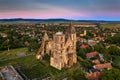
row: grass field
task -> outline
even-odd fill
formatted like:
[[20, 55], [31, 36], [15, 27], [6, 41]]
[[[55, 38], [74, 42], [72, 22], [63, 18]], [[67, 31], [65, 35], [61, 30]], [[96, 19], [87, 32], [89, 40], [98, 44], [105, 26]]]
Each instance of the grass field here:
[[35, 55], [31, 55], [18, 58], [15, 58], [16, 56], [14, 55], [22, 53], [26, 53], [28, 52], [27, 48], [18, 48], [20, 49], [15, 49], [8, 51], [4, 51], [0, 53], [0, 59], [14, 58], [14, 59], [4, 61], [0, 61], [0, 67], [8, 65], [18, 66], [17, 65], [21, 66], [21, 69], [23, 73], [27, 76], [29, 76], [27, 77], [31, 79], [35, 78], [39, 78], [37, 77], [42, 78], [49, 75], [54, 75], [60, 71], [54, 68], [49, 65], [49, 58], [50, 57], [46, 56], [45, 60], [41, 61], [41, 62], [36, 60]]
[[17, 49], [12, 49], [8, 51], [7, 50], [5, 51], [0, 51], [0, 60], [11, 58], [15, 58], [16, 56], [16, 54], [28, 54], [29, 52], [28, 53], [28, 48], [19, 48]]
[[[49, 60], [49, 56], [47, 56], [43, 59], [45, 60], [39, 61], [37, 61], [35, 57], [35, 55], [28, 55], [30, 56], [26, 56], [22, 57], [9, 60], [4, 61], [0, 61], [0, 67], [8, 65], [12, 65], [16, 67], [17, 66], [19, 65], [22, 72], [30, 79], [39, 78], [39, 80], [41, 80], [41, 79], [49, 76], [49, 78], [50, 76], [52, 80], [60, 80], [65, 77], [68, 76], [72, 76], [77, 73], [80, 74], [78, 73], [82, 73], [82, 71], [81, 71], [79, 62], [75, 65], [69, 69], [65, 69], [61, 70], [61, 71], [54, 68], [50, 66]], [[23, 52], [27, 52], [27, 49], [25, 48], [22, 48], [18, 49], [11, 50], [7, 53], [6, 51], [1, 52], [0, 58], [1, 60], [1, 56], [3, 58], [12, 57], [10, 56], [14, 57], [15, 54], [18, 54]], [[6, 54], [8, 55], [5, 55]]]
[[35, 58], [35, 55], [29, 55], [31, 56], [27, 56], [11, 60], [0, 62], [0, 66], [10, 65], [17, 66], [17, 65], [21, 66], [21, 70], [29, 79], [38, 78], [41, 80], [43, 78], [47, 76], [50, 76], [52, 79], [57, 80], [58, 78], [61, 79], [65, 77], [66, 76], [73, 75], [73, 72], [77, 70], [80, 70], [80, 66], [79, 63], [75, 65], [74, 64], [74, 68], [73, 66], [72, 68], [60, 71], [50, 66], [48, 61], [44, 60], [40, 62], [41, 61], [37, 61]]
[[115, 24], [110, 23], [106, 24], [108, 23], [104, 24], [100, 24], [100, 27], [105, 28], [111, 28], [109, 29], [116, 28], [120, 28], [120, 24], [116, 23], [117, 24], [113, 23]]
[[59, 72], [59, 71], [55, 69], [50, 66], [49, 67], [49, 63], [45, 61], [39, 62], [41, 61], [37, 61], [35, 58], [35, 55], [29, 55], [31, 56], [27, 56], [23, 57], [10, 60], [5, 61], [1, 61], [0, 64], [0, 68], [1, 66], [10, 65], [17, 66], [17, 65], [21, 66], [21, 69], [23, 73], [27, 76], [29, 77], [27, 78], [33, 79], [34, 78], [43, 77], [47, 75], [51, 75], [52, 72], [52, 76], [53, 75]]

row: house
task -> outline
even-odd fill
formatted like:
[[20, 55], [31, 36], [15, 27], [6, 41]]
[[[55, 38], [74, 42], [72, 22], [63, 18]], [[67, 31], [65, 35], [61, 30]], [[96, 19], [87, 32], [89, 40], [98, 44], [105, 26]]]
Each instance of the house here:
[[7, 34], [3, 33], [0, 35], [4, 38], [7, 37]]
[[105, 32], [104, 31], [103, 36], [107, 36], [108, 34], [109, 33]]
[[88, 45], [84, 44], [83, 44], [79, 47], [83, 49], [90, 47]]
[[104, 37], [98, 36], [93, 39], [97, 40], [104, 41]]
[[111, 33], [112, 38], [116, 33]]
[[88, 42], [89, 45], [92, 46], [96, 45], [98, 42], [92, 39], [89, 39]]
[[30, 45], [28, 41], [25, 41], [24, 44], [25, 46], [29, 46]]
[[77, 37], [77, 41], [82, 42], [87, 42], [87, 40], [83, 38]]
[[86, 31], [86, 29], [83, 34], [80, 34], [81, 37], [86, 36], [87, 32]]
[[88, 79], [93, 80], [99, 80], [100, 76], [101, 78], [102, 73], [100, 72], [96, 72], [92, 73], [87, 73], [85, 77]]
[[86, 54], [87, 58], [91, 58], [99, 54], [98, 53], [97, 51], [93, 51], [95, 52], [91, 52]]
[[111, 63], [106, 63], [102, 64], [97, 64], [92, 67], [96, 69], [98, 70], [101, 70], [105, 68], [108, 69], [112, 68], [112, 67]]
[[93, 62], [91, 63], [100, 64], [100, 61], [97, 59], [91, 61]]

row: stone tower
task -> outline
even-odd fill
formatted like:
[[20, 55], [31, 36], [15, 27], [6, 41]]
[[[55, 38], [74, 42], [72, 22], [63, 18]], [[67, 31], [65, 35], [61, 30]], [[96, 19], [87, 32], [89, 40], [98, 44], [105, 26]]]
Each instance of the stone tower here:
[[60, 70], [63, 68], [67, 67], [71, 67], [73, 64], [77, 62], [76, 49], [76, 33], [74, 27], [72, 25], [71, 23], [66, 32], [66, 34], [61, 33], [63, 32], [59, 32], [54, 35], [53, 36], [53, 48], [52, 53], [50, 59], [50, 65]]

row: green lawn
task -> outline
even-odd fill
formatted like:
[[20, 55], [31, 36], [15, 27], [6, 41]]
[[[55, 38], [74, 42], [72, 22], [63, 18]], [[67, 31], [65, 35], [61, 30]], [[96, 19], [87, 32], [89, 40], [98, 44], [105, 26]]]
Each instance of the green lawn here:
[[44, 61], [41, 62], [36, 60], [35, 57], [35, 55], [29, 55], [31, 56], [27, 56], [15, 59], [5, 61], [1, 62], [0, 63], [0, 67], [3, 66], [8, 65], [12, 65], [17, 66], [15, 65], [20, 65], [21, 67], [22, 72], [27, 76], [29, 77], [27, 78], [33, 79], [31, 78], [43, 77], [47, 75], [54, 75], [60, 71], [50, 66], [48, 62]]
[[5, 59], [11, 58], [15, 58], [16, 56], [16, 54], [27, 54], [28, 52], [28, 48], [19, 48], [17, 49], [12, 49], [8, 51], [7, 50], [5, 51], [0, 51], [0, 60]]
[[31, 79], [35, 78], [39, 78], [37, 77], [41, 78], [45, 77], [49, 75], [49, 76], [54, 75], [60, 72], [60, 71], [54, 68], [49, 65], [49, 56], [46, 56], [45, 60], [41, 61], [41, 62], [36, 60], [36, 59], [35, 55], [31, 55], [23, 57], [17, 58], [15, 58], [16, 56], [14, 55], [22, 53], [28, 53], [27, 48], [20, 48], [18, 49], [12, 49], [14, 50], [0, 52], [0, 59], [14, 58], [16, 59], [13, 59], [4, 61], [0, 61], [0, 67], [8, 65], [18, 66], [17, 65], [21, 66], [21, 69], [23, 73], [27, 76], [29, 76], [27, 77]]
[[80, 77], [79, 75], [80, 78], [82, 74], [83, 77], [83, 74], [80, 68], [80, 64], [78, 63], [72, 67], [68, 69], [64, 69], [60, 71], [50, 66], [48, 61], [44, 60], [40, 62], [41, 61], [37, 61], [35, 58], [35, 55], [29, 55], [31, 56], [27, 56], [11, 60], [0, 62], [0, 68], [1, 66], [10, 65], [14, 65], [12, 66], [20, 65], [21, 67], [22, 72], [30, 79], [36, 78], [40, 78], [40, 79], [41, 80], [41, 78], [45, 78], [43, 77], [49, 76], [54, 80], [58, 80], [59, 78], [59, 80], [67, 76], [74, 76], [74, 73], [80, 73]]
[[74, 74], [72, 73], [78, 70], [80, 70], [80, 64], [78, 63], [71, 68], [69, 69], [65, 69], [61, 71], [54, 68], [50, 66], [48, 61], [44, 60], [40, 62], [41, 61], [37, 61], [35, 58], [35, 55], [29, 55], [31, 56], [27, 56], [11, 60], [7, 60], [7, 61], [0, 62], [0, 68], [1, 66], [10, 65], [14, 65], [12, 66], [20, 65], [21, 67], [22, 72], [29, 78], [31, 79], [36, 78], [40, 78], [40, 79], [45, 77], [48, 76], [49, 76], [53, 79], [58, 80], [56, 79], [61, 79], [67, 76], [72, 75]]
[[[0, 61], [0, 67], [8, 65], [12, 65], [16, 67], [17, 65], [21, 66], [21, 71], [30, 79], [39, 78], [40, 80], [45, 77], [47, 76], [51, 77], [52, 80], [60, 80], [65, 77], [69, 77], [67, 76], [71, 77], [72, 75], [72, 77], [77, 76], [80, 78], [82, 75], [82, 79], [84, 77], [83, 73], [80, 68], [80, 64], [79, 62], [75, 65], [72, 67], [68, 69], [65, 69], [61, 70], [61, 71], [54, 68], [50, 66], [49, 60], [49, 56], [47, 56], [43, 59], [45, 60], [39, 61], [37, 61], [35, 55], [28, 55], [30, 56], [26, 56], [22, 57], [9, 60], [4, 61]], [[7, 51], [3, 51], [5, 52], [1, 53], [2, 55], [1, 54], [0, 59], [4, 57], [5, 58], [10, 57], [12, 57], [7, 55], [3, 55], [3, 53], [6, 54], [12, 55], [14, 58], [14, 55], [18, 53], [27, 52], [26, 48], [19, 48], [21, 49], [17, 49], [11, 50], [8, 54]], [[71, 78], [70, 80], [72, 80]]]

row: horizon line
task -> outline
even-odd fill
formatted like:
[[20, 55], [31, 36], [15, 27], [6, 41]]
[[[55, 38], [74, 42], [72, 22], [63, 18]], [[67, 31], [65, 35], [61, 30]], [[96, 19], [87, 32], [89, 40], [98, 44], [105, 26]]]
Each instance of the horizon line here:
[[63, 18], [0, 18], [0, 20], [5, 19], [29, 19], [27, 20], [32, 19], [37, 20], [41, 19], [45, 20], [50, 19], [58, 19], [71, 20], [77, 21], [81, 20], [88, 21], [120, 21], [120, 20], [110, 20], [98, 19], [75, 19]]

